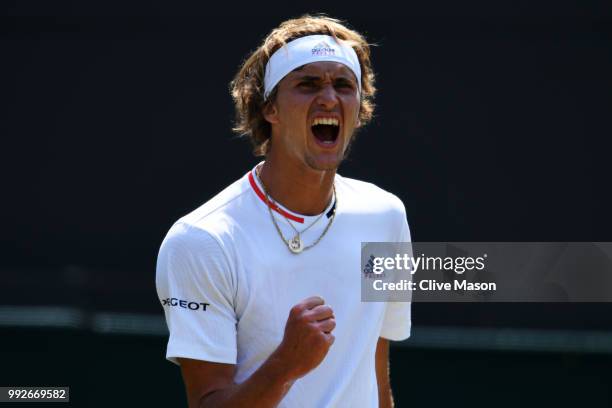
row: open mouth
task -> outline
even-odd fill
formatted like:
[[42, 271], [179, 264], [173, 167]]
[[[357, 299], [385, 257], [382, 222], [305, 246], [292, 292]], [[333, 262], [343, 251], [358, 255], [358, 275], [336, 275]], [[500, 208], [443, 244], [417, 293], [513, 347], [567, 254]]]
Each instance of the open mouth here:
[[[321, 144], [325, 146], [333, 146], [338, 139], [339, 131], [338, 120], [327, 119], [329, 120], [315, 120], [315, 124], [311, 126], [311, 130], [317, 141]], [[327, 123], [320, 123], [325, 122]]]

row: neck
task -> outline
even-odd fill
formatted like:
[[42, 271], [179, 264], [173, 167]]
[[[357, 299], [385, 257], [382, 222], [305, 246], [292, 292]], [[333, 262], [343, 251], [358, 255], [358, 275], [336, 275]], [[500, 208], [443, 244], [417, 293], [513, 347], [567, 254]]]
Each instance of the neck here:
[[337, 170], [315, 170], [305, 165], [296, 165], [290, 162], [283, 163], [268, 156], [261, 169], [259, 174], [261, 181], [264, 185], [267, 192], [272, 199], [286, 208], [296, 213], [309, 216], [319, 214], [324, 211], [329, 204], [333, 194], [333, 182]]

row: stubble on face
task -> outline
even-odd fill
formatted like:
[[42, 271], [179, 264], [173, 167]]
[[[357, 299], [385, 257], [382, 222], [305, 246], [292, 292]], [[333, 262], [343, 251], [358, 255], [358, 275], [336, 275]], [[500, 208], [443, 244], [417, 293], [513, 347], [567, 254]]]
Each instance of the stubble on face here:
[[345, 146], [341, 149], [339, 149], [336, 161], [332, 162], [327, 162], [326, 164], [320, 163], [317, 161], [314, 155], [307, 152], [305, 156], [305, 162], [311, 170], [322, 171], [336, 171], [347, 157], [350, 151], [357, 129], [354, 129], [350, 135], [346, 136], [346, 140], [344, 143]]

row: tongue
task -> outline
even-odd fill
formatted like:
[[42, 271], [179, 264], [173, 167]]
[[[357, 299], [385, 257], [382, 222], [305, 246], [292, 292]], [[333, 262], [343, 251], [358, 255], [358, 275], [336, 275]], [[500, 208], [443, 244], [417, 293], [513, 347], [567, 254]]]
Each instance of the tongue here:
[[323, 141], [334, 141], [336, 137], [337, 127], [329, 125], [316, 125], [312, 127], [313, 134], [320, 140]]

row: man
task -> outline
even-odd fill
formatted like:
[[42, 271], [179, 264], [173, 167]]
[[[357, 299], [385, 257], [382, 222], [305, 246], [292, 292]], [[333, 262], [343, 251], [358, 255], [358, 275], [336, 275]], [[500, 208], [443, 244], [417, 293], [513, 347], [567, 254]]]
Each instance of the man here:
[[389, 407], [393, 405], [388, 373], [388, 340], [404, 340], [410, 333], [410, 303], [361, 302], [361, 242], [410, 241], [410, 235], [402, 202], [374, 185], [342, 177], [336, 174], [356, 129], [372, 117], [374, 91], [368, 44], [361, 35], [332, 18], [307, 16], [284, 22], [267, 37], [262, 45], [246, 60], [232, 83], [232, 94], [236, 104], [238, 123], [236, 130], [251, 137], [256, 153], [265, 156], [265, 161], [195, 211], [179, 220], [170, 230], [161, 247], [157, 267], [157, 291], [163, 303], [170, 334], [166, 358], [181, 366], [190, 407]]

